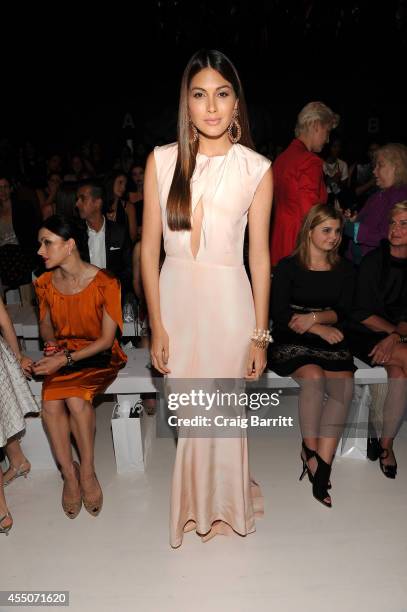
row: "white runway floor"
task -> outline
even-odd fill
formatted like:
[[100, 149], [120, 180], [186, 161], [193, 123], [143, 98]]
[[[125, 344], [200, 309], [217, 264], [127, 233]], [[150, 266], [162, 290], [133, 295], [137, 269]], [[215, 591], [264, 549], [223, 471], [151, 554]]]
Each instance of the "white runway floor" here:
[[[326, 509], [313, 499], [308, 479], [300, 483], [299, 436], [257, 437], [251, 440], [251, 470], [263, 489], [266, 516], [257, 522], [257, 532], [247, 537], [217, 537], [204, 545], [193, 532], [186, 534], [182, 547], [174, 551], [169, 547], [168, 526], [168, 506], [169, 486], [175, 448], [171, 439], [155, 439], [153, 456], [146, 472], [133, 475], [117, 476], [110, 432], [111, 404], [103, 403], [97, 409], [96, 463], [105, 498], [102, 514], [96, 520], [83, 509], [76, 520], [67, 520], [60, 506], [62, 482], [56, 471], [33, 471], [27, 480], [20, 478], [6, 489], [8, 503], [14, 519], [14, 527], [9, 536], [0, 535], [1, 557], [1, 590], [70, 590], [71, 612], [352, 612], [407, 612], [407, 439], [400, 436], [395, 449], [400, 471], [394, 482], [380, 474], [378, 463], [348, 459], [336, 460], [332, 480], [333, 509]], [[26, 609], [18, 607], [0, 607], [2, 611]]]

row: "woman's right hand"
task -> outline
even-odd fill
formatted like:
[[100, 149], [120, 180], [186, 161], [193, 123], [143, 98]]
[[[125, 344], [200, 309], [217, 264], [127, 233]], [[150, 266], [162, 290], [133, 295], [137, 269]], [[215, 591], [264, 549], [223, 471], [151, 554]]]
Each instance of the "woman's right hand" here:
[[325, 340], [327, 342], [332, 345], [338, 343], [342, 341], [344, 337], [342, 332], [336, 328], [332, 326], [326, 325], [320, 325], [315, 333]]
[[385, 338], [377, 343], [369, 354], [372, 359], [372, 363], [374, 365], [387, 363], [391, 359], [394, 348], [398, 345], [400, 337], [396, 334], [390, 334]]
[[20, 359], [19, 357], [20, 364], [26, 378], [30, 380], [31, 380], [32, 374], [32, 370], [33, 360], [25, 355], [21, 354]]
[[171, 372], [167, 367], [169, 356], [169, 337], [164, 327], [162, 325], [157, 329], [151, 329], [151, 344], [150, 351], [152, 364], [161, 374], [167, 374]]
[[43, 376], [47, 376], [51, 375], [55, 373], [59, 370], [67, 365], [67, 358], [63, 352], [59, 352], [54, 355], [48, 357], [44, 357], [36, 362], [33, 363], [32, 368], [32, 372], [36, 375]]

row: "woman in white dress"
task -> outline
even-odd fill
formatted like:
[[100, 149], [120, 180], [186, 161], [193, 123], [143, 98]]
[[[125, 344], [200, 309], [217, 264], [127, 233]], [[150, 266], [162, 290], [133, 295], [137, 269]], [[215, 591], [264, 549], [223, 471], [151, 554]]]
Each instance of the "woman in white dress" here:
[[10, 467], [6, 474], [7, 478], [4, 484], [2, 471], [0, 468], [0, 533], [8, 534], [12, 526], [13, 522], [4, 497], [4, 486], [19, 476], [26, 476], [30, 469], [30, 464], [23, 454], [18, 439], [15, 437], [25, 429], [24, 414], [38, 412], [40, 411], [32, 395], [25, 377], [30, 375], [32, 361], [21, 353], [12, 323], [0, 297], [0, 387], [1, 391], [0, 398], [0, 447], [4, 447], [10, 463]]
[[[253, 150], [242, 87], [234, 65], [219, 51], [200, 51], [192, 57], [185, 70], [181, 86], [178, 126], [178, 142], [156, 148], [148, 160], [146, 170], [141, 262], [142, 274], [152, 336], [151, 353], [154, 367], [167, 376], [167, 389], [194, 389], [194, 384], [216, 388], [219, 380], [256, 379], [263, 372], [266, 362], [270, 268], [268, 249], [269, 224], [272, 196], [271, 162]], [[185, 427], [179, 431], [171, 494], [170, 541], [174, 548], [181, 545], [184, 532], [194, 530], [206, 541], [217, 534], [236, 533], [243, 536], [255, 531], [255, 515], [262, 513], [260, 489], [249, 476], [247, 437], [244, 429], [229, 435], [214, 428], [205, 438]], [[251, 287], [243, 263], [243, 243], [247, 221], [249, 225], [249, 257]], [[160, 242], [163, 234], [166, 257], [159, 276]]]

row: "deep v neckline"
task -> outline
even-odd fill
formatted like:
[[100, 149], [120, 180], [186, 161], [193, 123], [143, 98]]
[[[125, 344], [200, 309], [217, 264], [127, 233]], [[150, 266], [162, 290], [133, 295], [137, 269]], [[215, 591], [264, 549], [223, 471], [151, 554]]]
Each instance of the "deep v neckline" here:
[[[202, 241], [205, 241], [205, 230], [208, 212], [205, 205], [206, 197], [208, 189], [211, 190], [212, 184], [217, 182], [216, 176], [218, 169], [221, 173], [230, 156], [231, 152], [237, 145], [232, 145], [225, 154], [211, 156], [197, 152], [195, 169], [192, 177], [191, 186], [194, 185], [196, 190], [195, 195], [191, 192], [191, 228], [188, 238], [188, 250], [194, 262], [197, 261], [202, 251]], [[194, 254], [192, 239], [193, 231], [196, 242], [194, 246], [197, 247]], [[197, 217], [199, 217], [199, 228], [194, 228], [197, 224]]]

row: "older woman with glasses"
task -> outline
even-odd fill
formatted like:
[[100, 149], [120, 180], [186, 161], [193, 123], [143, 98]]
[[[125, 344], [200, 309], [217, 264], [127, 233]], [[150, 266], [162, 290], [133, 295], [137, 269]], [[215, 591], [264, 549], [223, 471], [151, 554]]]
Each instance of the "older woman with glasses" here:
[[348, 258], [358, 265], [365, 254], [379, 246], [380, 241], [387, 238], [390, 211], [396, 203], [407, 199], [407, 146], [397, 143], [390, 143], [379, 148], [375, 155], [374, 174], [376, 178], [376, 182], [380, 190], [372, 195], [359, 213], [349, 218], [343, 232], [351, 239], [347, 253]]

